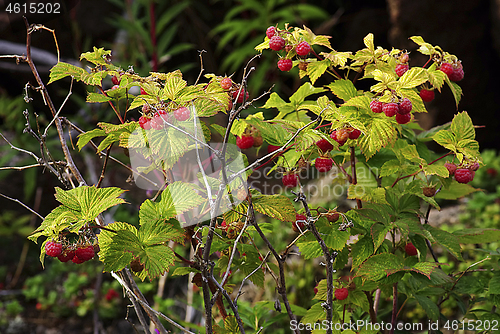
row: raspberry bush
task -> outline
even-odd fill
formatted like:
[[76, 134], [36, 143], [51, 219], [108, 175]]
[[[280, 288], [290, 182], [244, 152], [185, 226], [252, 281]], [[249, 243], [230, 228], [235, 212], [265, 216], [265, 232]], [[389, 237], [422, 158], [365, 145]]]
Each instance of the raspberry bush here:
[[[500, 229], [475, 227], [449, 231], [433, 225], [429, 218], [430, 209], [440, 209], [440, 199], [454, 200], [477, 191], [469, 184], [483, 165], [471, 118], [466, 111], [458, 112], [449, 124], [425, 131], [418, 126], [418, 114], [427, 112], [424, 102], [431, 101], [429, 91], [450, 89], [457, 107], [463, 92], [457, 83], [465, 77], [459, 58], [413, 35], [416, 50], [429, 58], [426, 64], [410, 66], [407, 50], [377, 48], [372, 33], [363, 38], [364, 48], [356, 51], [335, 51], [328, 36], [316, 35], [311, 29], [288, 26], [263, 28], [261, 43], [255, 47], [256, 52], [275, 52], [280, 70], [296, 74], [303, 82], [289, 98], [270, 91], [251, 99], [245, 83], [252, 71], [246, 71], [240, 82], [218, 74], [207, 74], [198, 82], [188, 84], [180, 70], [167, 73], [151, 72], [146, 78], [112, 64], [109, 51], [99, 47], [81, 55], [85, 68], [59, 61], [51, 70], [48, 84], [68, 77], [88, 88], [87, 103], [105, 103], [116, 117], [113, 122], [101, 121], [80, 131], [76, 145], [77, 150], [92, 149], [105, 160], [99, 182], [89, 185], [66, 142], [62, 123], [78, 132], [77, 126], [59, 115], [30, 55], [19, 60], [29, 62], [52, 116], [64, 156], [63, 164], [39, 160], [61, 182], [54, 192], [59, 205], [52, 210], [28, 238], [36, 243], [42, 238], [40, 260], [44, 264], [46, 254], [63, 262], [101, 262], [105, 271], [119, 282], [138, 313], [145, 312], [161, 334], [168, 328], [188, 332], [189, 325], [154, 311], [141, 293], [132, 275], [139, 279], [153, 281], [165, 274], [190, 277], [190, 283], [202, 292], [205, 333], [241, 333], [274, 332], [273, 321], [262, 320], [272, 311], [279, 315], [273, 320], [304, 325], [325, 321], [330, 324], [355, 322], [361, 318], [376, 323], [384, 320], [394, 326], [407, 308], [418, 308], [429, 320], [470, 318], [498, 320], [497, 313], [477, 312], [474, 306], [495, 305], [500, 291], [497, 272], [482, 271], [490, 289], [468, 290], [467, 270], [479, 263], [465, 263], [462, 250], [469, 245], [493, 243], [500, 240]], [[125, 189], [102, 184], [113, 147], [124, 149], [131, 158], [131, 167], [124, 164], [137, 186], [157, 193], [138, 205], [138, 223], [103, 218], [114, 207], [127, 205]], [[349, 209], [316, 205], [308, 199], [307, 186], [313, 182], [301, 174], [311, 169], [329, 176], [336, 172], [336, 179], [345, 181]], [[309, 300], [294, 300], [289, 285], [292, 250], [314, 266], [320, 278], [311, 285]], [[282, 190], [271, 194], [249, 186], [248, 177], [264, 166], [270, 167], [267, 174], [281, 178]], [[247, 309], [239, 299], [248, 280], [267, 297], [257, 306], [259, 314]], [[467, 267], [446, 269], [436, 255], [436, 247], [450, 254]], [[485, 251], [484, 263], [498, 261], [497, 251]], [[250, 107], [261, 102], [261, 108], [272, 110], [275, 116], [267, 119], [262, 111]], [[458, 316], [441, 311], [446, 307], [460, 308], [464, 313]], [[373, 307], [390, 299], [383, 313]], [[360, 79], [370, 83], [365, 90], [357, 86]], [[427, 141], [440, 147], [439, 153], [430, 150]], [[105, 89], [104, 80], [112, 81], [116, 88]], [[228, 121], [221, 125], [215, 121], [220, 114]], [[293, 237], [277, 238], [273, 234], [282, 236], [294, 230]], [[260, 152], [265, 141], [268, 153]], [[317, 85], [319, 77], [329, 83]], [[211, 138], [222, 138], [212, 146]], [[270, 221], [281, 222], [274, 228]], [[302, 64], [293, 69], [293, 61]]]

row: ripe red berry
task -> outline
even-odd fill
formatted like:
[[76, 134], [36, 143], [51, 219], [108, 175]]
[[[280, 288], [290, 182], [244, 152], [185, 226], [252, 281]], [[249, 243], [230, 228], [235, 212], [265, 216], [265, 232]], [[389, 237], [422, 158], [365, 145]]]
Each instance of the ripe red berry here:
[[232, 86], [232, 82], [231, 78], [226, 77], [222, 79], [220, 83], [222, 89], [227, 90], [229, 90]]
[[412, 103], [408, 98], [404, 98], [399, 104], [399, 113], [404, 114], [410, 113], [412, 109]]
[[145, 117], [146, 116], [141, 116], [139, 119], [139, 124], [141, 128], [145, 130], [149, 130], [151, 127], [151, 118]]
[[349, 139], [356, 140], [354, 139], [358, 139], [361, 134], [361, 131], [358, 129], [353, 129], [349, 134]]
[[347, 288], [338, 288], [340, 289], [336, 289], [334, 293], [336, 299], [339, 300], [345, 300], [348, 296], [349, 292]]
[[465, 184], [470, 182], [473, 180], [474, 176], [474, 171], [464, 168], [460, 168], [456, 170], [454, 175], [457, 182]]
[[93, 245], [88, 245], [86, 246], [77, 248], [75, 252], [75, 257], [76, 257], [85, 262], [93, 258], [95, 254]]
[[407, 243], [405, 247], [405, 251], [408, 256], [416, 256], [418, 253], [416, 247], [411, 243]]
[[272, 37], [269, 42], [269, 46], [272, 50], [277, 51], [278, 51], [282, 50], [285, 46], [285, 40], [281, 37], [276, 35]]
[[283, 176], [282, 181], [285, 188], [291, 188], [296, 187], [298, 183], [298, 179], [297, 175], [293, 174], [288, 174]]
[[370, 109], [375, 113], [382, 113], [383, 103], [378, 100], [375, 99], [370, 102]]
[[387, 103], [383, 105], [382, 109], [386, 116], [388, 117], [392, 117], [398, 113], [399, 109], [399, 107], [397, 103], [394, 103], [390, 102], [392, 103]]
[[147, 95], [147, 93], [141, 86], [140, 88], [140, 94], [143, 95]]
[[442, 63], [439, 69], [441, 71], [445, 73], [450, 79], [450, 77], [453, 73], [453, 66], [449, 63]]
[[[239, 103], [243, 103], [244, 100], [248, 100], [249, 99], [249, 95], [248, 91], [241, 89], [241, 93], [240, 94], [238, 89], [232, 92], [233, 99], [234, 99], [238, 98], [236, 102]], [[237, 94], [239, 93], [239, 95]]]
[[73, 249], [65, 249], [67, 250], [63, 250], [61, 254], [58, 256], [56, 257], [62, 262], [67, 262], [71, 260], [75, 257], [75, 250]]
[[72, 262], [76, 264], [80, 264], [85, 262], [85, 261], [81, 259], [77, 256], [76, 255], [72, 258]]
[[422, 89], [419, 94], [421, 98], [424, 102], [430, 102], [435, 98], [435, 94], [434, 90], [432, 90]]
[[396, 66], [395, 71], [398, 76], [399, 77], [400, 77], [409, 69], [409, 65], [407, 64], [399, 64], [397, 65]]
[[279, 149], [280, 147], [281, 146], [277, 146], [269, 144], [267, 148], [267, 150], [268, 154], [273, 152]]
[[296, 220], [297, 221], [293, 222], [292, 227], [295, 232], [299, 232], [304, 230], [305, 226], [306, 226], [307, 218], [305, 215], [301, 214], [296, 214]]
[[271, 26], [267, 28], [266, 32], [266, 36], [270, 39], [276, 34], [276, 28], [273, 26]]
[[120, 81], [120, 79], [118, 77], [114, 76], [111, 78], [111, 80], [114, 86], [115, 85], [119, 85]]
[[331, 138], [336, 141], [338, 142], [339, 146], [343, 146], [345, 144], [346, 140], [345, 138], [345, 140], [341, 140], [338, 138], [338, 134], [336, 130], [335, 130], [330, 134], [330, 138]]
[[254, 143], [254, 138], [251, 136], [245, 135], [240, 136], [237, 137], [236, 142], [237, 146], [241, 149], [247, 149], [252, 147]]
[[317, 170], [321, 173], [323, 172], [327, 172], [331, 170], [333, 165], [333, 160], [330, 158], [325, 158], [319, 157], [315, 159], [315, 166]]
[[190, 111], [188, 108], [184, 107], [180, 107], [173, 112], [175, 118], [179, 121], [186, 121], [190, 116]]
[[62, 250], [62, 244], [51, 240], [52, 241], [48, 241], [45, 245], [45, 252], [48, 256], [55, 257], [59, 256], [61, 254]]
[[457, 170], [457, 166], [454, 164], [449, 162], [445, 162], [444, 166], [448, 169], [450, 177], [454, 175], [456, 170]]
[[300, 42], [296, 47], [296, 51], [297, 55], [301, 56], [305, 56], [310, 53], [311, 48], [308, 42], [302, 41], [304, 42]]
[[156, 130], [161, 130], [165, 127], [164, 126], [163, 120], [158, 116], [160, 115], [153, 117], [150, 122], [151, 128], [155, 129]]
[[398, 113], [397, 113], [395, 118], [398, 124], [406, 124], [410, 122], [411, 120], [411, 113], [404, 114]]
[[460, 65], [456, 67], [453, 67], [453, 71], [451, 75], [449, 75], [450, 80], [454, 82], [457, 82], [462, 80], [464, 76], [464, 73], [463, 68], [460, 63]]
[[293, 65], [293, 63], [291, 59], [285, 58], [283, 58], [279, 60], [277, 64], [278, 68], [282, 71], [289, 71], [292, 69]]
[[324, 139], [320, 139], [317, 143], [316, 141], [316, 146], [324, 153], [326, 153], [332, 150], [333, 150], [334, 147], [328, 140]]

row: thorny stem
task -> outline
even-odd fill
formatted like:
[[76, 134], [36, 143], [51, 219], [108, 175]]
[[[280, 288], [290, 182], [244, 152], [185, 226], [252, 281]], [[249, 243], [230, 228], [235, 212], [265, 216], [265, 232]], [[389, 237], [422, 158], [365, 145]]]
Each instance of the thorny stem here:
[[99, 188], [104, 178], [104, 176], [107, 165], [110, 155], [111, 149], [114, 143], [112, 143], [109, 147], [106, 153], [106, 154], [102, 169], [101, 174], [98, 181], [96, 185], [96, 188]]
[[[333, 263], [336, 257], [336, 252], [332, 255], [329, 250], [317, 229], [314, 223], [314, 219], [310, 211], [305, 195], [301, 192], [297, 194], [297, 196], [294, 201], [300, 201], [302, 204], [305, 210], [308, 222], [308, 227], [311, 232], [314, 236], [318, 242], [323, 252], [325, 258], [326, 264], [327, 288], [327, 297], [326, 304], [324, 308], [326, 308], [326, 319], [329, 324], [333, 321], [333, 275], [334, 271], [333, 267]], [[333, 328], [329, 327], [326, 332], [328, 334], [332, 333], [332, 329]]]

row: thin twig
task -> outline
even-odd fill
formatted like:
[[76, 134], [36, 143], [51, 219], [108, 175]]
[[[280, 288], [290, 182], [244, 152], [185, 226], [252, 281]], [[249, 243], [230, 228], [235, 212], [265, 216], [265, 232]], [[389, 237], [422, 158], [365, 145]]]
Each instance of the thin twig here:
[[44, 220], [45, 218], [25, 204], [19, 200], [14, 198], [12, 198], [1, 193], [0, 192], [0, 196], [1, 196], [5, 198], [10, 200], [19, 204], [31, 212], [36, 215], [41, 219]]

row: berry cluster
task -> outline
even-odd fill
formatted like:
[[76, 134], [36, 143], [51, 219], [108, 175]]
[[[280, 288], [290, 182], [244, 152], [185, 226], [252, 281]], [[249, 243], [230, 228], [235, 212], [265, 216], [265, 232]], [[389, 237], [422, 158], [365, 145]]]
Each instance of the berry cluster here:
[[258, 129], [252, 126], [253, 127], [247, 127], [244, 132], [241, 136], [237, 136], [236, 143], [237, 146], [241, 149], [248, 149], [252, 147], [260, 147], [263, 143], [263, 139]]
[[190, 118], [191, 114], [190, 110], [186, 107], [181, 107], [174, 110], [173, 112], [169, 113], [163, 109], [157, 109], [153, 112], [154, 109], [149, 105], [144, 105], [142, 109], [143, 115], [139, 119], [139, 125], [142, 129], [147, 130], [153, 129], [156, 130], [161, 130], [167, 128], [169, 123], [171, 125], [174, 119], [180, 122], [188, 120]]
[[45, 245], [45, 251], [47, 255], [52, 257], [56, 257], [62, 262], [67, 262], [70, 260], [74, 263], [80, 264], [89, 260], [93, 258], [95, 255], [94, 245], [87, 243], [79, 243], [75, 245], [65, 244], [53, 240], [49, 240]]
[[400, 124], [406, 124], [410, 122], [411, 118], [412, 103], [408, 98], [404, 98], [400, 101], [396, 102], [383, 103], [377, 99], [372, 100], [370, 104], [370, 109], [375, 113], [384, 113], [388, 117], [392, 117], [396, 116], [396, 121]]
[[[287, 53], [286, 57], [282, 58], [278, 61], [277, 65], [280, 70], [285, 72], [290, 71], [293, 67], [293, 63], [291, 57], [294, 53], [290, 54], [290, 51], [295, 51], [296, 56], [303, 58], [307, 56], [311, 51], [311, 47], [309, 43], [305, 41], [301, 41], [297, 43], [290, 42], [283, 37], [288, 32], [280, 30], [273, 26], [266, 29], [266, 35], [269, 40], [269, 48], [277, 52], [284, 49]], [[306, 64], [308, 63], [302, 62], [300, 64]]]
[[458, 166], [453, 163], [447, 162], [443, 165], [448, 169], [450, 176], [454, 176], [455, 180], [460, 183], [466, 184], [470, 182], [474, 179], [475, 173], [479, 168], [480, 166], [478, 162], [474, 162], [470, 164], [462, 164]]
[[333, 131], [330, 135], [330, 138], [336, 141], [339, 145], [339, 146], [343, 146], [347, 141], [349, 139], [355, 140], [358, 139], [361, 134], [361, 130], [350, 127], [345, 127]]

